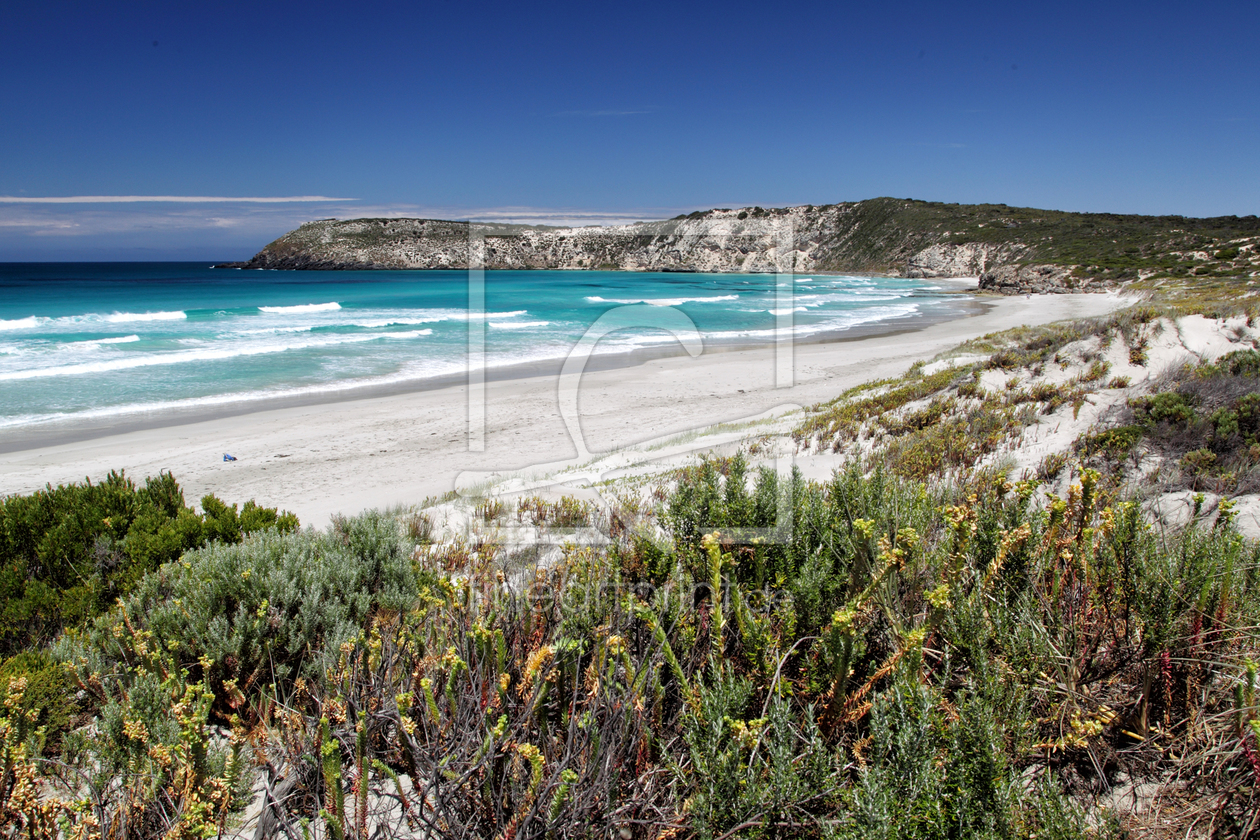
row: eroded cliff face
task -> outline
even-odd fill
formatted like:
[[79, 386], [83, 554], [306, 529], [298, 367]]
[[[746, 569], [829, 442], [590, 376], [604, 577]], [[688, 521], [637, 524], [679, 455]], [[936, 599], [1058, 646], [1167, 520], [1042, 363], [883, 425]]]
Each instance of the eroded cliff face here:
[[474, 248], [483, 267], [495, 269], [610, 269], [630, 271], [760, 272], [855, 271], [918, 277], [976, 276], [993, 261], [1009, 254], [1010, 247], [933, 244], [931, 232], [886, 229], [863, 202], [820, 207], [806, 206], [768, 210], [752, 208], [714, 210], [672, 220], [603, 227], [549, 228], [412, 219], [324, 220], [308, 223], [270, 244], [240, 267], [306, 269], [434, 269], [467, 267]]
[[502, 225], [421, 219], [324, 220], [308, 223], [273, 242], [247, 262], [228, 265], [243, 268], [306, 269], [463, 269], [472, 264], [491, 269], [607, 269], [629, 271], [764, 272], [829, 272], [934, 278], [978, 277], [980, 288], [1005, 293], [1050, 292], [1103, 288], [1166, 271], [1183, 276], [1226, 272], [1238, 277], [1259, 267], [1260, 224], [1254, 217], [1203, 219], [1068, 213], [993, 205], [953, 205], [882, 197], [861, 202], [769, 209], [756, 207], [699, 212], [669, 220], [616, 226], [573, 228]]
[[467, 267], [475, 250], [483, 267], [495, 269], [608, 269], [639, 271], [768, 272], [819, 269], [830, 253], [822, 244], [843, 211], [839, 206], [824, 214], [800, 208], [752, 213], [744, 210], [712, 211], [702, 217], [604, 227], [549, 228], [407, 219], [326, 220], [309, 223], [273, 242], [241, 268], [339, 268], [433, 269]]
[[1023, 248], [1015, 246], [980, 243], [936, 244], [917, 252], [908, 261], [905, 275], [909, 277], [979, 277], [992, 265], [1006, 262], [1017, 257]]

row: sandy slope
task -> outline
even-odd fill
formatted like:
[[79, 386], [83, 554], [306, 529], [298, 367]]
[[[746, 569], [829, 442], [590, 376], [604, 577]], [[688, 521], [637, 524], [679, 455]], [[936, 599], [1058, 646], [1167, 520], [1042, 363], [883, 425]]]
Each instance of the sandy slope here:
[[[460, 387], [313, 406], [281, 409], [0, 454], [0, 494], [29, 492], [42, 486], [104, 476], [111, 469], [124, 469], [136, 479], [169, 469], [181, 483], [190, 502], [211, 491], [229, 502], [250, 499], [295, 511], [305, 524], [323, 525], [331, 514], [414, 502], [452, 489], [457, 474], [465, 470], [513, 470], [578, 454], [558, 411], [555, 378], [537, 377], [489, 384], [487, 394], [485, 451], [470, 453], [466, 436], [466, 389]], [[903, 334], [796, 347], [794, 387], [774, 388], [774, 350], [763, 349], [654, 360], [637, 367], [586, 374], [581, 387], [581, 423], [587, 448], [593, 453], [708, 425], [745, 418], [785, 404], [809, 405], [866, 380], [902, 373], [913, 361], [929, 358], [967, 339], [1014, 326], [1103, 314], [1128, 304], [1123, 298], [1111, 295], [1054, 295], [992, 299], [989, 312]], [[224, 464], [222, 453], [231, 451], [239, 460]]]

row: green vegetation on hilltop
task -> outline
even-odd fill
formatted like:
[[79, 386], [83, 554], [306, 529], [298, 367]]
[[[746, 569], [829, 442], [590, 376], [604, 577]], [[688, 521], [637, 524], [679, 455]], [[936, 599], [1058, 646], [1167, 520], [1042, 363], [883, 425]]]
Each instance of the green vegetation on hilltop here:
[[[1136, 279], [1140, 270], [1175, 276], [1200, 275], [1234, 276], [1250, 269], [1247, 253], [1225, 244], [1235, 239], [1260, 236], [1260, 220], [1256, 216], [1203, 218], [1067, 212], [989, 204], [969, 205], [882, 198], [860, 203], [871, 222], [865, 229], [883, 232], [885, 240], [913, 236], [925, 243], [939, 241], [954, 244], [981, 243], [1019, 247], [1014, 263], [1077, 266], [1107, 273], [1111, 279]], [[1215, 252], [1211, 261], [1195, 260], [1194, 252]], [[878, 252], [881, 241], [874, 238], [869, 247]]]

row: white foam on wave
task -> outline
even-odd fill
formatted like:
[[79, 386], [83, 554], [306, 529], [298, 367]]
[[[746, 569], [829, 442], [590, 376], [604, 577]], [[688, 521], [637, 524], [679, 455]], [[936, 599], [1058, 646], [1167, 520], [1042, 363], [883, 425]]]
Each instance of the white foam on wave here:
[[112, 345], [132, 343], [140, 341], [139, 335], [128, 335], [128, 336], [97, 339], [89, 339], [64, 343], [61, 347], [66, 348], [87, 348], [98, 345]]
[[[437, 324], [442, 321], [463, 321], [510, 317], [517, 317], [530, 314], [528, 310], [517, 310], [510, 312], [480, 312], [472, 314], [463, 310], [449, 309], [421, 309], [419, 310], [394, 310], [358, 311], [348, 312], [352, 319], [345, 321], [321, 321], [313, 326], [359, 326], [366, 330], [378, 330], [388, 326], [416, 326], [422, 324]], [[306, 310], [313, 314], [317, 311], [335, 311], [334, 310]], [[285, 315], [302, 313], [300, 312], [281, 312]], [[265, 307], [260, 307], [260, 311], [267, 311]], [[301, 328], [309, 330], [311, 326]], [[267, 312], [273, 315], [277, 312]]]
[[59, 327], [84, 324], [101, 323], [117, 324], [122, 323], [172, 321], [188, 319], [185, 311], [159, 311], [155, 312], [134, 313], [130, 312], [96, 313], [56, 317], [32, 316], [8, 321], [0, 320], [0, 330], [32, 329], [45, 326]]
[[389, 339], [406, 339], [432, 335], [432, 329], [390, 333], [340, 335], [286, 343], [260, 343], [231, 347], [206, 347], [162, 353], [145, 354], [92, 362], [5, 371], [0, 371], [0, 381], [18, 381], [60, 376], [71, 376], [107, 373], [138, 368], [223, 360], [235, 358]]
[[345, 328], [380, 329], [392, 327], [413, 326], [431, 323], [448, 319], [430, 317], [428, 318], [394, 318], [370, 321], [339, 322], [319, 324], [311, 324], [291, 326], [279, 326], [233, 331], [233, 335], [270, 335], [309, 332], [317, 328]]
[[[910, 316], [918, 312], [920, 304], [909, 303], [875, 308], [869, 308], [837, 314], [824, 320], [807, 323], [796, 322], [790, 332], [792, 338], [805, 337], [819, 333], [844, 331], [857, 326]], [[705, 339], [776, 338], [782, 331], [774, 328], [760, 329], [731, 330], [708, 332], [704, 334]]]
[[472, 313], [460, 310], [447, 309], [437, 310], [419, 310], [420, 314], [405, 318], [394, 318], [370, 321], [355, 322], [355, 325], [367, 328], [374, 328], [395, 325], [404, 325], [442, 322], [447, 321], [470, 321], [519, 317], [528, 314], [528, 310], [522, 310], [499, 312], [488, 312]]
[[[464, 359], [437, 361], [427, 360], [412, 363], [395, 373], [383, 376], [360, 377], [310, 385], [234, 392], [171, 400], [162, 400], [103, 407], [71, 412], [56, 412], [0, 417], [0, 429], [67, 421], [72, 422], [164, 411], [187, 411], [264, 400], [307, 396], [419, 381], [467, 371]], [[555, 350], [546, 349], [539, 352], [486, 359], [488, 369], [556, 358]], [[394, 336], [426, 335], [432, 330], [419, 330], [412, 333], [395, 333]]]
[[444, 319], [431, 317], [429, 318], [389, 318], [377, 320], [363, 321], [354, 321], [349, 323], [348, 326], [354, 326], [369, 329], [376, 329], [395, 326], [406, 326], [430, 323]]
[[606, 339], [598, 344], [594, 351], [595, 355], [611, 355], [628, 352], [650, 346], [677, 342], [678, 340], [675, 336], [663, 331], [658, 333], [635, 334], [623, 336], [610, 340]]
[[336, 311], [342, 308], [338, 302], [326, 302], [328, 303], [293, 305], [289, 306], [258, 306], [259, 311], [270, 314], [290, 315], [307, 314], [319, 312]]
[[[164, 411], [187, 411], [263, 400], [280, 399], [325, 394], [420, 381], [465, 372], [467, 368], [464, 358], [427, 359], [412, 361], [393, 374], [345, 379], [308, 385], [234, 392], [179, 399], [134, 403], [75, 411], [0, 417], [0, 429], [61, 422], [74, 422]], [[498, 368], [564, 357], [568, 344], [557, 347], [540, 347], [503, 354], [495, 354], [486, 359], [486, 368]], [[358, 336], [359, 340], [374, 340], [389, 337], [407, 337], [429, 335], [433, 330], [421, 330], [372, 336]]]
[[489, 321], [489, 326], [499, 329], [521, 329], [542, 327], [549, 326], [551, 322], [545, 321], [517, 321], [503, 322]]
[[912, 292], [908, 290], [904, 291], [890, 290], [883, 292], [872, 292], [868, 290], [837, 290], [827, 293], [795, 295], [794, 302], [802, 305], [815, 306], [827, 303], [841, 303], [845, 304], [860, 303], [876, 303], [897, 300], [911, 296]]
[[[374, 330], [396, 327], [425, 325], [449, 321], [460, 321], [513, 318], [528, 314], [526, 310], [480, 313], [476, 315], [453, 309], [389, 310], [373, 312], [355, 312], [351, 320], [334, 320], [320, 319], [304, 324], [280, 324], [272, 326], [233, 330], [225, 335], [248, 336], [309, 332], [318, 328], [357, 328]], [[342, 310], [338, 304], [335, 309], [325, 307], [330, 305], [310, 305], [316, 307], [299, 312], [300, 307], [259, 307], [268, 314], [288, 316], [305, 314], [316, 315]]]
[[192, 410], [259, 400], [305, 396], [408, 381], [464, 370], [462, 362], [419, 375], [414, 371], [402, 372], [389, 376], [351, 379], [313, 385], [228, 393], [172, 400], [163, 400], [87, 409], [82, 411], [19, 415], [0, 419], [0, 429], [67, 421], [92, 420], [160, 411]]
[[432, 335], [433, 329], [425, 328], [427, 329], [408, 331], [404, 332], [386, 333], [376, 337], [384, 339], [406, 339]]
[[244, 336], [251, 335], [268, 335], [287, 334], [309, 332], [314, 329], [314, 325], [303, 325], [299, 326], [272, 327], [241, 330], [235, 331], [231, 334]]
[[[163, 400], [102, 407], [70, 412], [56, 412], [0, 417], [0, 429], [63, 422], [74, 422], [164, 411], [187, 411], [264, 400], [289, 398], [325, 394], [425, 380], [446, 375], [461, 374], [466, 371], [466, 360], [459, 358], [446, 360], [425, 359], [411, 362], [395, 373], [382, 376], [359, 377], [309, 385], [234, 392], [171, 400]], [[537, 348], [531, 352], [492, 356], [486, 360], [486, 368], [497, 368], [564, 357], [564, 348]], [[429, 334], [431, 330], [413, 331], [418, 335]], [[395, 333], [400, 336], [409, 334]]]
[[598, 296], [587, 296], [584, 300], [594, 303], [611, 303], [628, 305], [641, 303], [656, 306], [676, 306], [689, 302], [705, 303], [737, 300], [740, 296], [737, 294], [706, 297], [689, 297], [648, 299], [642, 298], [609, 299]]
[[[161, 311], [141, 313], [117, 312], [99, 317], [104, 321], [110, 323], [148, 322], [186, 320], [188, 315], [183, 311]], [[96, 316], [88, 315], [81, 318], [89, 320]], [[60, 318], [56, 321], [69, 320]]]

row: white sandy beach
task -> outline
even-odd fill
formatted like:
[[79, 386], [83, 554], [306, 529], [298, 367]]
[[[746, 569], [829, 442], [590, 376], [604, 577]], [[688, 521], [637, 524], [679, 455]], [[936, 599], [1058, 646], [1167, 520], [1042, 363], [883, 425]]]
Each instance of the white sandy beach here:
[[[466, 387], [453, 387], [360, 400], [277, 409], [0, 454], [0, 495], [29, 492], [53, 484], [101, 478], [115, 468], [138, 480], [163, 470], [173, 472], [191, 503], [210, 492], [229, 502], [255, 501], [294, 511], [305, 525], [323, 526], [331, 514], [417, 502], [453, 489], [456, 475], [465, 470], [507, 471], [572, 457], [577, 453], [558, 409], [556, 378], [542, 376], [487, 384], [484, 452], [468, 451]], [[794, 386], [775, 388], [774, 349], [766, 348], [656, 359], [634, 367], [592, 372], [583, 377], [580, 404], [585, 444], [592, 453], [756, 414], [787, 403], [811, 405], [864, 381], [901, 373], [916, 360], [928, 359], [968, 339], [1008, 328], [1104, 314], [1131, 302], [1114, 294], [985, 298], [987, 313], [897, 334], [795, 347]], [[230, 452], [239, 460], [223, 462], [224, 452]]]

